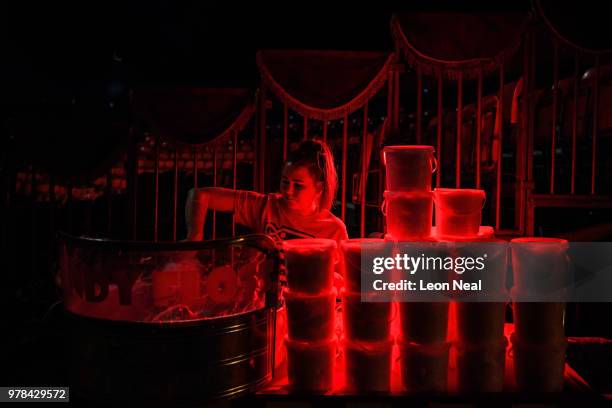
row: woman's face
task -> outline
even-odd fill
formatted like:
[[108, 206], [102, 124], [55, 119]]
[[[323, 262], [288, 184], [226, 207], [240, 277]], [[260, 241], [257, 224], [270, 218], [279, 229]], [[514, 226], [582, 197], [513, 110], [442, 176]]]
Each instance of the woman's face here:
[[282, 196], [287, 204], [288, 208], [306, 213], [310, 213], [316, 210], [318, 202], [322, 189], [322, 183], [315, 181], [306, 167], [302, 166], [295, 166], [291, 164], [286, 164], [283, 170], [281, 179], [280, 192]]

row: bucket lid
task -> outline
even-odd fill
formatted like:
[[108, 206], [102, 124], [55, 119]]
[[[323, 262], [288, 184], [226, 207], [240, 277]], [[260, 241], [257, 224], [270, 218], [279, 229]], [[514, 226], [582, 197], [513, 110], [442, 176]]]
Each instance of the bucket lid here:
[[354, 238], [340, 241], [340, 247], [353, 250], [360, 250], [365, 243], [367, 247], [374, 244], [384, 244], [385, 240], [381, 238]]
[[544, 253], [550, 253], [554, 251], [564, 252], [568, 249], [569, 245], [568, 241], [564, 239], [547, 237], [523, 237], [512, 239], [510, 242], [512, 248], [523, 248], [533, 252], [534, 254], [539, 252]]
[[405, 151], [430, 150], [428, 151], [434, 152], [435, 150], [436, 149], [432, 146], [428, 145], [393, 145], [389, 146], [384, 146], [383, 150], [384, 152]]
[[486, 195], [485, 190], [479, 189], [454, 188], [435, 188], [433, 193], [450, 194], [464, 194], [468, 193], [476, 195], [481, 195], [481, 193], [484, 197]]
[[310, 252], [317, 251], [325, 251], [331, 249], [335, 249], [337, 246], [336, 241], [331, 239], [317, 238], [305, 238], [301, 239], [288, 240], [283, 242], [283, 249], [286, 251]]
[[432, 226], [431, 234], [437, 238], [442, 241], [459, 242], [506, 242], [506, 241], [496, 238], [495, 239], [494, 228], [490, 226], [480, 226], [477, 234], [472, 236], [463, 236], [465, 235], [458, 236], [437, 234], [437, 226]]
[[432, 198], [433, 200], [433, 195], [431, 191], [397, 191], [385, 190], [383, 194], [384, 198], [393, 198], [397, 197], [410, 198]]
[[414, 240], [400, 240], [387, 233], [384, 237], [385, 241], [392, 243], [430, 243], [439, 242], [441, 241], [437, 237], [432, 235], [425, 237], [420, 237]]
[[555, 244], [562, 244], [560, 245], [568, 244], [567, 240], [559, 238], [547, 237], [522, 237], [520, 238], [515, 238], [510, 241], [511, 243], [526, 244], [534, 243]]

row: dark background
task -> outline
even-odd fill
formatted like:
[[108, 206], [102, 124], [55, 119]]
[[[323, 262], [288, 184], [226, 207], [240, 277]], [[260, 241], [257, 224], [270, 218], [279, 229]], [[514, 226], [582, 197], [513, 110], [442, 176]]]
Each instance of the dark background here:
[[249, 2], [195, 1], [177, 2], [164, 0], [145, 2], [117, 2], [99, 1], [74, 3], [52, 2], [12, 2], [6, 11], [9, 45], [7, 58], [11, 88], [15, 91], [35, 88], [45, 83], [100, 80], [115, 78], [132, 84], [153, 83], [183, 84], [209, 86], [257, 86], [255, 53], [258, 49], [283, 48], [308, 49], [391, 50], [392, 46], [389, 24], [393, 12], [416, 10], [453, 10], [474, 12], [492, 10], [529, 10], [530, 1], [445, 1], [367, 2], [356, 4], [352, 2]]

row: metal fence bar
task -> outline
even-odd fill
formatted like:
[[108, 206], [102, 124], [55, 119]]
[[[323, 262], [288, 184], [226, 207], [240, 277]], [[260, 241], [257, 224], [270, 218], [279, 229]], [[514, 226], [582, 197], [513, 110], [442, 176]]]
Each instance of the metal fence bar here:
[[341, 218], [344, 223], [346, 216], [346, 195], [347, 183], [346, 179], [347, 175], [347, 159], [348, 137], [348, 114], [345, 112], [343, 120], [343, 129], [342, 152], [342, 168], [341, 172], [342, 178], [342, 185], [341, 208]]
[[476, 188], [480, 190], [481, 184], [481, 134], [482, 112], [482, 98], [483, 78], [483, 74], [482, 69], [478, 72], [477, 95], [476, 130], [476, 144], [475, 148], [476, 164]]
[[503, 119], [504, 83], [504, 78], [505, 74], [504, 69], [504, 63], [500, 64], [499, 81], [499, 96], [498, 102], [497, 119], [499, 122], [499, 140], [497, 156], [496, 186], [495, 215], [495, 228], [498, 232], [501, 228], [501, 200], [502, 178], [503, 142]]
[[368, 123], [368, 105], [367, 101], [364, 107], [363, 122], [362, 145], [361, 152], [362, 150], [361, 182], [361, 186], [360, 190], [361, 194], [360, 219], [360, 237], [365, 237], [365, 221], [366, 199], [366, 188], [367, 184], [366, 180], [368, 168], [367, 167], [367, 145]]
[[558, 51], [559, 47], [556, 43], [554, 47], [553, 74], [553, 95], [552, 93], [553, 101], [552, 109], [551, 144], [551, 157], [550, 180], [550, 194], [554, 194], [555, 190], [555, 172], [556, 150], [557, 126], [558, 89], [559, 85], [558, 75], [559, 67], [558, 68], [559, 60]]
[[525, 90], [524, 97], [526, 104], [526, 141], [526, 146], [527, 174], [525, 182], [522, 186], [522, 198], [520, 218], [521, 231], [523, 231], [530, 236], [534, 234], [535, 220], [535, 206], [530, 198], [533, 193], [534, 184], [533, 169], [534, 140], [535, 134], [535, 106], [534, 97], [536, 94], [536, 65], [537, 59], [535, 41], [535, 36], [529, 34], [527, 42], [528, 74], [528, 79], [525, 83]]
[[458, 88], [457, 93], [457, 116], [456, 120], [457, 124], [456, 156], [455, 181], [456, 188], [460, 188], [461, 184], [461, 147], [462, 125], [462, 114], [463, 108], [462, 104], [463, 94], [463, 80], [462, 75], [460, 72], [457, 79], [457, 84]]
[[419, 145], [421, 144], [422, 128], [422, 109], [423, 111], [422, 103], [423, 85], [422, 74], [422, 70], [417, 66], [417, 109], [416, 116], [417, 114], [416, 121], [416, 144]]
[[443, 111], [443, 85], [442, 72], [437, 72], [437, 115], [436, 138], [437, 139], [436, 146], [436, 151], [438, 162], [436, 180], [436, 187], [440, 187], [441, 183], [442, 171], [442, 165], [441, 160], [442, 156], [441, 152], [442, 146], [442, 133]]

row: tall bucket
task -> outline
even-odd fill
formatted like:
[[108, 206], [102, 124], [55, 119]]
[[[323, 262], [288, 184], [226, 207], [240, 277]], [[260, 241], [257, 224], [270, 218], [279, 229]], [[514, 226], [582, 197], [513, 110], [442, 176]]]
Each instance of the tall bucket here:
[[525, 237], [511, 240], [512, 266], [514, 284], [511, 294], [514, 301], [513, 306], [513, 314], [515, 325], [515, 332], [519, 341], [529, 343], [559, 342], [565, 338], [564, 331], [565, 309], [565, 287], [570, 278], [569, 263], [566, 252], [569, 244], [565, 239]]
[[400, 145], [396, 146], [386, 146], [383, 150], [383, 160], [386, 167], [386, 190], [398, 192], [423, 191], [431, 191], [432, 181], [432, 174], [437, 170], [437, 161], [434, 156], [434, 147], [422, 145]]
[[372, 302], [362, 302], [361, 295], [359, 292], [349, 292], [343, 289], [342, 294], [344, 312], [343, 316], [344, 334], [347, 341], [352, 342], [379, 342], [389, 340], [391, 331], [391, 324], [394, 317], [393, 314], [394, 304], [388, 301]]
[[292, 292], [310, 294], [314, 295], [328, 292], [333, 288], [334, 268], [337, 261], [337, 245], [335, 241], [330, 239], [313, 239], [299, 239], [284, 241], [283, 248], [285, 252], [285, 262], [287, 278], [287, 285]]
[[544, 295], [563, 290], [569, 278], [569, 263], [566, 252], [569, 247], [568, 241], [563, 239], [540, 237], [524, 237], [510, 240], [512, 259], [512, 266], [514, 282], [513, 290], [518, 294], [533, 295], [537, 293]]
[[402, 383], [406, 391], [412, 392], [443, 393], [447, 391], [450, 343], [417, 344], [398, 340], [397, 344], [399, 348]]
[[365, 238], [352, 239], [340, 241], [340, 252], [343, 260], [345, 288], [350, 292], [361, 292], [361, 281], [362, 273], [371, 273], [371, 271], [362, 271], [362, 263], [365, 264], [371, 259], [361, 259], [366, 254], [376, 254], [376, 256], [390, 255], [390, 245], [385, 245], [384, 239]]
[[[60, 264], [59, 277], [70, 324], [71, 390], [86, 400], [109, 403], [119, 400], [142, 403], [198, 404], [211, 399], [235, 397], [254, 392], [271, 380], [273, 371], [278, 269], [278, 253], [271, 238], [261, 235], [205, 242], [183, 242], [161, 243], [102, 240], [61, 235], [60, 240]], [[229, 286], [233, 293], [229, 299], [225, 292]], [[182, 281], [174, 278], [182, 274], [188, 277]], [[268, 287], [263, 287], [261, 282], [274, 282]], [[159, 291], [165, 294], [160, 304]], [[200, 279], [193, 278], [195, 269]]]
[[359, 342], [345, 341], [344, 346], [346, 365], [345, 363], [346, 386], [348, 391], [365, 393], [386, 392], [390, 391], [393, 339], [379, 342]]
[[533, 344], [525, 343], [520, 340], [513, 334], [511, 338], [514, 360], [516, 385], [520, 391], [535, 392], [562, 392], [564, 384], [565, 356], [567, 347], [567, 343], [565, 339], [554, 342], [538, 344]]

